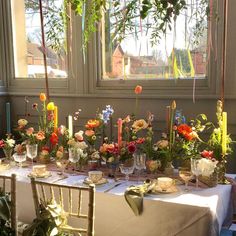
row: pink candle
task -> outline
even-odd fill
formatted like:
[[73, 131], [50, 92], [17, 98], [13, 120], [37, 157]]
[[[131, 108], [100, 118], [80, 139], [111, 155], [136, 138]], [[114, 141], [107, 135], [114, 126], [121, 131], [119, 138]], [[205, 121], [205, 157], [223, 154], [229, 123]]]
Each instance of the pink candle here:
[[118, 128], [118, 147], [119, 151], [120, 151], [122, 140], [122, 120], [120, 117], [117, 122]]

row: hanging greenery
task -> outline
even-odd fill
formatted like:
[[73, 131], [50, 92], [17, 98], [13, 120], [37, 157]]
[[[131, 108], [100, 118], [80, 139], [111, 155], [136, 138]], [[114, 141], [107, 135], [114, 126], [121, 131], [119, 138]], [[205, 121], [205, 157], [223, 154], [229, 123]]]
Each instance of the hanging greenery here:
[[[71, 7], [75, 14], [81, 16], [82, 26], [82, 46], [85, 50], [93, 32], [97, 30], [103, 16], [108, 16], [110, 21], [112, 22], [112, 42], [120, 42], [128, 36], [128, 35], [133, 34], [137, 31], [137, 20], [139, 23], [139, 31], [145, 30], [150, 32], [151, 36], [150, 40], [153, 45], [158, 43], [162, 35], [167, 33], [167, 30], [172, 30], [173, 23], [180, 14], [185, 14], [188, 9], [191, 8], [191, 16], [188, 18], [193, 18], [196, 22], [191, 43], [197, 44], [204, 31], [207, 27], [206, 18], [209, 14], [209, 1], [215, 1], [213, 0], [191, 0], [190, 4], [188, 0], [103, 0], [64, 0], [64, 4], [62, 8], [59, 9], [55, 1], [48, 1], [44, 0], [44, 11], [46, 34], [48, 43], [54, 50], [59, 51], [62, 47], [65, 48], [65, 38], [61, 37], [65, 31], [68, 21], [69, 23], [68, 7]], [[37, 6], [33, 0], [26, 0], [26, 9], [35, 9]]]

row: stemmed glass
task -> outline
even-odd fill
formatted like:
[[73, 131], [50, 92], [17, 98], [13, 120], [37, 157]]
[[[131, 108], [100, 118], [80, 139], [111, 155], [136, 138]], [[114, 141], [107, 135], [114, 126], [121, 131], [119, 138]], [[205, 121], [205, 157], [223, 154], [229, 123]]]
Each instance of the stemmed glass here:
[[25, 152], [23, 153], [19, 153], [21, 154], [15, 153], [14, 152], [13, 157], [15, 161], [19, 163], [19, 167], [22, 168], [22, 162], [26, 161], [26, 153]]
[[32, 161], [32, 171], [33, 169], [33, 159], [37, 156], [38, 144], [28, 144], [27, 146], [26, 144], [26, 149], [27, 155]]
[[189, 191], [188, 184], [188, 182], [192, 179], [193, 175], [193, 174], [190, 169], [191, 168], [183, 167], [179, 167], [179, 176], [184, 180], [185, 184], [185, 189], [183, 190], [188, 191]]
[[81, 155], [82, 155], [81, 151], [84, 152], [79, 148], [72, 147], [68, 149], [69, 151], [69, 160], [72, 164], [73, 163], [74, 166], [73, 170], [77, 169], [76, 168], [76, 164], [79, 160]]
[[193, 157], [195, 158], [191, 158], [191, 169], [192, 173], [196, 176], [196, 186], [197, 190], [199, 186], [199, 180], [198, 178], [201, 173], [201, 169], [200, 169], [199, 165], [201, 158], [202, 157]]
[[58, 167], [59, 168], [61, 172], [57, 174], [63, 175], [61, 176], [66, 176], [65, 173], [65, 169], [67, 166], [69, 162], [69, 160], [65, 158], [62, 158], [56, 161], [57, 168]]
[[133, 157], [132, 159], [129, 159], [120, 164], [119, 167], [122, 174], [125, 174], [125, 178], [127, 184], [129, 180], [129, 175], [133, 173], [135, 166]]
[[146, 168], [146, 154], [144, 153], [138, 153], [140, 154], [135, 154], [134, 157], [135, 163], [135, 167], [138, 171], [138, 184], [140, 181], [140, 175], [142, 170]]

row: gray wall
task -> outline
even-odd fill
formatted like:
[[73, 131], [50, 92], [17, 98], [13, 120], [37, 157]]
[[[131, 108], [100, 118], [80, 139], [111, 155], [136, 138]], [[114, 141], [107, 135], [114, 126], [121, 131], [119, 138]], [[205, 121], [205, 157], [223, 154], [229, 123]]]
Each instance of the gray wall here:
[[[99, 38], [94, 37], [94, 39], [89, 46], [87, 60], [85, 65], [82, 60], [81, 48], [80, 28], [73, 36], [72, 45], [74, 54], [70, 68], [73, 73], [69, 74], [69, 81], [55, 81], [50, 84], [50, 89], [51, 99], [59, 106], [59, 124], [66, 124], [66, 118], [68, 114], [73, 114], [77, 109], [82, 108], [80, 119], [74, 123], [76, 130], [83, 127], [88, 118], [94, 117], [97, 108], [103, 109], [108, 103], [115, 108], [114, 121], [119, 117], [123, 117], [133, 112], [135, 104], [135, 97], [132, 93], [136, 83], [127, 81], [118, 81], [115, 83], [104, 83], [99, 81], [101, 69], [98, 62], [101, 55], [101, 51], [95, 50], [99, 43]], [[218, 24], [218, 44], [213, 46], [218, 52], [217, 62], [213, 52], [211, 58], [212, 63], [209, 67], [209, 72], [208, 83], [197, 83], [196, 96], [196, 100], [193, 104], [192, 93], [192, 81], [186, 81], [189, 86], [182, 86], [182, 82], [159, 83], [143, 81], [137, 83], [141, 83], [145, 89], [140, 97], [140, 117], [145, 116], [147, 111], [151, 111], [155, 116], [155, 121], [154, 126], [156, 135], [160, 135], [161, 131], [165, 128], [165, 117], [166, 113], [165, 108], [174, 99], [176, 99], [177, 107], [182, 110], [187, 119], [193, 118], [200, 113], [205, 113], [209, 119], [215, 121], [216, 100], [220, 98], [221, 74], [222, 17]], [[0, 131], [0, 135], [4, 134], [6, 130], [5, 121], [5, 102], [10, 100], [12, 107], [12, 124], [17, 124], [17, 119], [24, 116], [24, 97], [28, 95], [30, 114], [29, 121], [36, 123], [37, 119], [36, 114], [30, 111], [32, 102], [39, 102], [38, 96], [39, 92], [45, 91], [43, 81], [18, 80], [14, 79], [13, 59], [11, 43], [12, 41], [10, 19], [7, 13], [9, 9], [9, 1], [0, 1], [0, 109], [0, 123], [1, 127]], [[236, 65], [236, 43], [236, 34], [234, 28], [234, 22], [236, 22], [236, 13], [235, 15], [236, 4], [236, 0], [229, 0], [229, 21], [227, 47], [227, 56], [225, 96], [225, 109], [228, 113], [228, 131], [236, 141], [236, 114], [235, 110], [236, 104]], [[229, 164], [228, 171], [236, 173], [236, 164], [235, 155], [229, 158]], [[77, 18], [72, 21], [74, 26], [80, 22]], [[218, 1], [222, 4], [223, 1]]]

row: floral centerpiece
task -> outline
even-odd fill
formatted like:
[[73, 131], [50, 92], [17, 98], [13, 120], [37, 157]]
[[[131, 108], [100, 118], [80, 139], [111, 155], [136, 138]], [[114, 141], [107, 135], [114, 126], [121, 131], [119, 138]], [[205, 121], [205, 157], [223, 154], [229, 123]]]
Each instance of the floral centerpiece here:
[[8, 159], [6, 160], [11, 160], [12, 153], [15, 145], [15, 140], [11, 137], [12, 136], [8, 134], [6, 138], [7, 139], [4, 139], [0, 140], [0, 148], [2, 148], [5, 156]]
[[209, 139], [207, 143], [206, 149], [207, 151], [211, 151], [212, 153], [213, 158], [217, 160], [218, 162], [218, 179], [219, 183], [224, 183], [222, 184], [228, 183], [228, 182], [225, 176], [226, 170], [227, 157], [231, 152], [232, 154], [232, 150], [231, 146], [233, 142], [228, 133], [227, 135], [227, 113], [222, 111], [222, 102], [218, 99], [216, 109], [217, 125], [212, 124], [212, 132]]
[[67, 142], [69, 138], [69, 134], [67, 129], [63, 126], [57, 127], [57, 111], [56, 107], [52, 101], [47, 103], [47, 99], [45, 93], [40, 93], [39, 98], [41, 102], [41, 109], [37, 103], [33, 103], [32, 109], [37, 112], [38, 116], [38, 130], [35, 129], [35, 127], [28, 127], [28, 121], [24, 119], [20, 119], [18, 122], [17, 132], [18, 131], [21, 137], [20, 141], [24, 142], [28, 145], [32, 145], [37, 144], [39, 153], [39, 161], [44, 163], [48, 163], [51, 157], [55, 157], [59, 148], [58, 154], [62, 150], [61, 146], [66, 149], [67, 145]]

